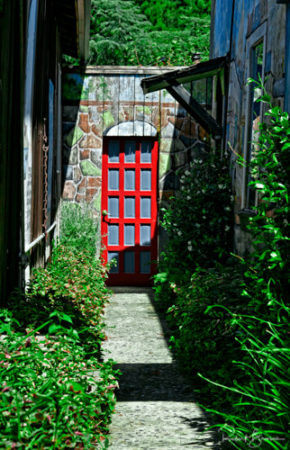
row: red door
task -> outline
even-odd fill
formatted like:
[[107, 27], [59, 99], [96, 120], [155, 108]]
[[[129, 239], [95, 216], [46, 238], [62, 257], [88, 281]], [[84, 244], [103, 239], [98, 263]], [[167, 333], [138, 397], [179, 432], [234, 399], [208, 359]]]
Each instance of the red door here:
[[104, 143], [102, 171], [102, 224], [101, 229], [105, 263], [115, 259], [115, 265], [111, 267], [108, 281], [108, 285], [151, 285], [151, 277], [155, 272], [157, 253], [157, 176], [158, 142], [151, 138], [139, 137], [126, 138], [112, 137], [104, 139]]

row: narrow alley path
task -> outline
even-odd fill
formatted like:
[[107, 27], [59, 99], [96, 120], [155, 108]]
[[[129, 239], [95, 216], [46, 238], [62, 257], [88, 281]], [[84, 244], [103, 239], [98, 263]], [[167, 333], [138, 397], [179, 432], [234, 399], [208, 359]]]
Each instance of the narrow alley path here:
[[191, 388], [186, 384], [183, 378], [178, 372], [164, 338], [161, 324], [152, 304], [152, 290], [145, 288], [115, 288], [110, 304], [106, 310], [106, 318], [108, 339], [104, 346], [106, 359], [112, 358], [117, 362], [117, 366], [123, 374], [120, 379], [120, 389], [117, 395], [116, 411], [112, 418], [111, 431], [111, 449], [149, 450], [166, 449], [185, 449], [189, 448], [201, 450], [214, 447], [212, 436], [210, 432], [203, 432], [207, 422], [201, 410], [194, 401]]

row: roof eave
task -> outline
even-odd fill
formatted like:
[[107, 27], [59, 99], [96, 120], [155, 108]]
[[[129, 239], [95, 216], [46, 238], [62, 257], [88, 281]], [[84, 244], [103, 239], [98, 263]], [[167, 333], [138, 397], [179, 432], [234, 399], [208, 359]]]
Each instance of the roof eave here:
[[145, 94], [157, 91], [161, 89], [165, 89], [171, 86], [173, 81], [178, 84], [181, 84], [200, 79], [213, 76], [225, 67], [227, 61], [226, 57], [221, 57], [213, 59], [191, 66], [187, 67], [184, 69], [172, 70], [164, 74], [150, 77], [146, 78], [141, 81], [141, 85], [144, 93]]

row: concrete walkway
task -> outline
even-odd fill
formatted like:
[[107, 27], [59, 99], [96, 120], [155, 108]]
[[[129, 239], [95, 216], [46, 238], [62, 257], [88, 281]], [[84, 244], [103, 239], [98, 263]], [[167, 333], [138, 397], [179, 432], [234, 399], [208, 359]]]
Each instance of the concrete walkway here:
[[152, 291], [147, 288], [115, 288], [111, 301], [106, 310], [106, 319], [108, 340], [104, 343], [105, 359], [113, 358], [117, 363], [117, 367], [123, 374], [120, 379], [120, 389], [117, 395], [116, 411], [112, 419], [111, 430], [110, 449], [115, 450], [126, 449], [135, 450], [144, 449], [148, 450], [167, 449], [196, 449], [200, 450], [214, 448], [213, 438], [210, 432], [203, 432], [207, 422], [201, 410], [194, 401], [192, 390], [185, 382], [175, 365], [163, 334], [162, 326], [152, 304]]

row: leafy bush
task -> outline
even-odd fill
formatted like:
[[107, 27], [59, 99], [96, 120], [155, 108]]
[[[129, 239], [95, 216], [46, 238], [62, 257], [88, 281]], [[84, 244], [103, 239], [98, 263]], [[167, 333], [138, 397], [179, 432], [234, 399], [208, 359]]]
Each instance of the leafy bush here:
[[102, 315], [109, 293], [105, 285], [106, 270], [95, 257], [96, 228], [93, 220], [83, 208], [70, 210], [65, 206], [63, 212], [61, 229], [62, 233], [61, 241], [54, 248], [51, 261], [46, 268], [35, 269], [29, 289], [26, 293], [16, 292], [11, 299], [8, 310], [1, 310], [0, 331], [2, 335], [0, 342], [0, 383], [2, 387], [2, 395], [1, 442], [5, 443], [5, 448], [25, 447], [34, 448], [87, 448], [98, 446], [108, 447], [108, 426], [115, 402], [116, 372], [112, 367], [113, 361], [102, 362], [101, 353], [101, 342], [104, 337]]
[[[287, 450], [289, 439], [289, 334], [287, 325], [289, 320], [288, 292], [289, 288], [287, 265], [289, 250], [289, 150], [290, 127], [288, 114], [270, 105], [266, 123], [261, 124], [255, 148], [259, 148], [250, 164], [252, 179], [250, 185], [258, 194], [258, 204], [255, 215], [249, 219], [248, 230], [251, 234], [253, 251], [245, 258], [226, 259], [230, 241], [222, 234], [226, 227], [230, 227], [230, 219], [220, 209], [212, 195], [204, 196], [207, 191], [193, 186], [203, 185], [204, 176], [208, 175], [208, 191], [214, 194], [219, 183], [219, 172], [210, 172], [210, 159], [203, 164], [203, 174], [193, 182], [189, 179], [166, 212], [163, 223], [169, 234], [169, 242], [155, 282], [158, 302], [167, 308], [167, 316], [171, 329], [173, 347], [186, 371], [194, 376], [199, 370], [201, 378], [210, 383], [201, 385], [205, 406], [219, 422], [217, 426], [223, 435], [223, 441], [238, 449], [247, 449], [254, 446], [266, 449]], [[203, 209], [211, 212], [207, 229], [202, 221]], [[231, 204], [225, 202], [229, 192], [225, 191], [226, 197], [220, 200], [227, 211]], [[264, 92], [259, 101], [268, 102], [270, 97]], [[202, 196], [198, 199], [194, 197], [193, 192]], [[227, 245], [223, 252], [223, 239]]]
[[[258, 149], [250, 165], [252, 180], [250, 184], [258, 193], [258, 204], [255, 216], [250, 218], [248, 228], [252, 236], [253, 251], [245, 261], [244, 283], [241, 287], [242, 298], [247, 310], [247, 314], [237, 314], [231, 310], [232, 322], [238, 327], [239, 335], [236, 339], [243, 353], [242, 357], [234, 362], [233, 369], [239, 369], [243, 377], [242, 382], [224, 388], [231, 392], [233, 406], [230, 414], [217, 413], [225, 419], [219, 426], [230, 438], [233, 446], [240, 449], [247, 449], [250, 441], [265, 448], [284, 449], [288, 448], [289, 436], [289, 409], [288, 405], [290, 381], [289, 333], [288, 328], [290, 308], [287, 301], [289, 289], [288, 258], [290, 252], [289, 219], [289, 174], [290, 124], [288, 114], [271, 105], [266, 114], [267, 122], [261, 124], [256, 143]], [[259, 100], [268, 103], [270, 99], [265, 90]], [[264, 90], [263, 86], [259, 85], [260, 90]]]
[[[232, 370], [232, 359], [233, 353], [237, 357], [240, 352], [239, 345], [235, 341], [238, 331], [237, 327], [232, 321], [232, 316], [228, 309], [240, 313], [243, 307], [239, 293], [239, 287], [241, 279], [241, 271], [239, 266], [234, 260], [226, 266], [217, 266], [209, 270], [200, 268], [195, 271], [188, 283], [180, 286], [175, 283], [171, 283], [171, 288], [174, 294], [174, 302], [167, 310], [166, 316], [172, 335], [170, 341], [176, 356], [181, 361], [182, 367], [187, 375], [196, 377], [199, 371], [221, 383], [230, 382], [234, 379], [239, 379], [239, 370]], [[211, 401], [215, 403], [219, 401], [220, 392], [216, 390], [215, 386], [210, 386], [201, 382], [199, 388], [207, 397], [211, 393]], [[209, 309], [214, 303], [226, 308]], [[224, 395], [224, 407], [230, 407], [230, 398], [227, 403]]]
[[[6, 448], [88, 448], [101, 442], [106, 443], [109, 418], [114, 406], [114, 394], [115, 382], [111, 362], [99, 363], [96, 359], [87, 354], [81, 343], [78, 331], [72, 327], [70, 316], [61, 313], [51, 314], [43, 325], [33, 330], [28, 329], [26, 334], [14, 330], [18, 325], [9, 313], [2, 312], [0, 326], [2, 337], [0, 344], [0, 376], [2, 392], [1, 399], [1, 443]], [[45, 325], [50, 330], [43, 336], [39, 335]], [[59, 323], [54, 322], [59, 317]]]
[[60, 236], [62, 245], [76, 250], [81, 252], [84, 251], [88, 252], [93, 259], [96, 254], [97, 239], [98, 233], [98, 227], [87, 204], [73, 204], [69, 202], [63, 202], [61, 209], [61, 217]]
[[155, 290], [158, 298], [159, 291], [163, 300], [163, 293], [164, 288], [175, 282], [178, 286], [189, 283], [191, 276], [195, 269], [215, 266], [216, 262], [225, 263], [232, 245], [233, 235], [233, 229], [231, 184], [227, 166], [226, 160], [221, 161], [218, 155], [207, 155], [203, 158], [196, 159], [186, 171], [180, 174], [180, 189], [170, 201], [168, 208], [163, 208], [162, 226], [166, 230], [168, 239], [165, 252], [161, 255], [160, 272], [155, 278]]

